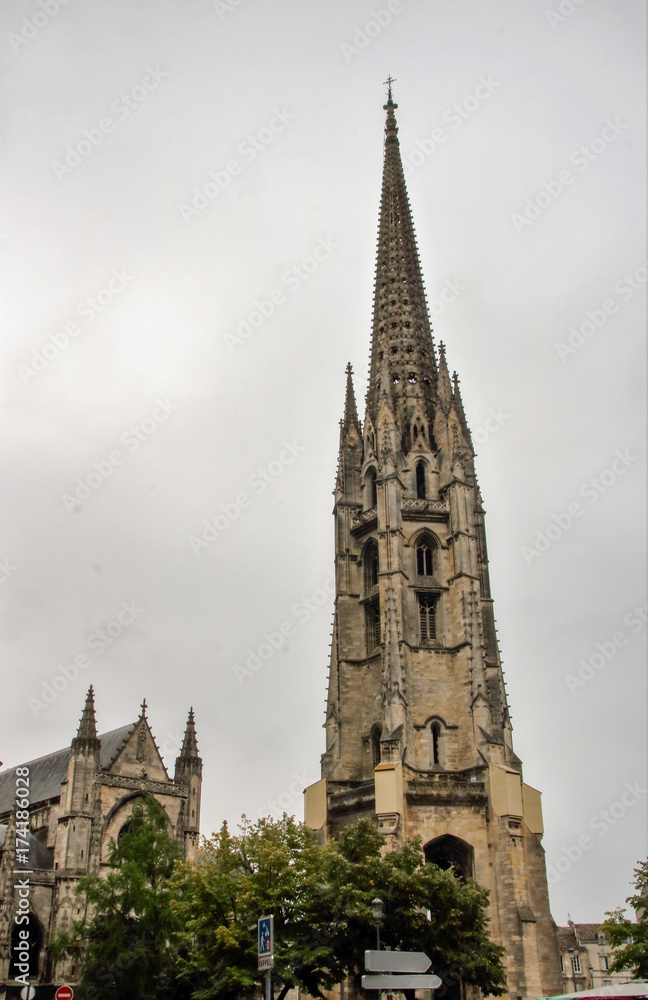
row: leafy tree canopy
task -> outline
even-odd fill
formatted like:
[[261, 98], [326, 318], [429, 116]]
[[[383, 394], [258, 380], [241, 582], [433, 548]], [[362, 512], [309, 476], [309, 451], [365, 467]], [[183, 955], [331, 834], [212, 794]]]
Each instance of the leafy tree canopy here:
[[74, 993], [83, 1000], [146, 1000], [164, 996], [164, 986], [174, 958], [169, 943], [178, 927], [178, 917], [172, 906], [173, 891], [168, 881], [179, 854], [177, 844], [169, 835], [167, 814], [152, 796], [134, 807], [127, 826], [116, 841], [111, 841], [107, 860], [110, 868], [104, 878], [94, 874], [80, 878], [77, 893], [84, 898], [88, 908], [84, 919], [74, 923], [69, 932], [59, 935], [49, 946], [55, 958], [67, 953], [83, 959], [81, 984]]
[[339, 840], [317, 845], [309, 828], [284, 815], [283, 820], [260, 819], [255, 825], [245, 819], [237, 837], [226, 826], [205, 843], [198, 862], [182, 865], [172, 880], [178, 897], [176, 905], [183, 929], [179, 945], [179, 975], [195, 1000], [228, 1000], [251, 995], [261, 984], [262, 974], [257, 971], [257, 917], [267, 914], [275, 915], [275, 984], [280, 984], [279, 1000], [294, 986], [317, 997], [349, 974], [359, 983], [366, 948], [375, 948], [375, 932], [370, 903], [378, 895], [384, 903], [383, 944], [399, 950], [424, 950], [432, 960], [432, 970], [450, 982], [462, 979], [493, 995], [505, 992], [505, 978], [501, 960], [502, 950], [487, 938], [487, 892], [471, 880], [463, 882], [453, 873], [425, 862], [419, 839], [383, 855], [384, 840], [369, 819], [344, 829]]
[[634, 872], [636, 893], [627, 898], [625, 902], [632, 906], [638, 916], [636, 924], [625, 916], [625, 907], [606, 913], [607, 919], [601, 927], [609, 944], [617, 950], [609, 970], [616, 972], [631, 971], [634, 979], [648, 979], [648, 860], [640, 863]]

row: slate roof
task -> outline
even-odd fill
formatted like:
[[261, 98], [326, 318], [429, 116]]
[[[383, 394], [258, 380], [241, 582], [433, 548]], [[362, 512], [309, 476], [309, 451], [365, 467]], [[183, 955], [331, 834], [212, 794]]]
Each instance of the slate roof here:
[[[13, 808], [16, 791], [16, 767], [29, 767], [30, 790], [29, 794], [30, 808], [40, 803], [60, 796], [61, 783], [66, 779], [71, 748], [64, 749], [7, 770], [0, 772], [0, 816], [7, 813]], [[107, 769], [116, 757], [119, 750], [134, 727], [135, 722], [99, 736], [101, 742], [100, 757], [100, 765], [102, 769]]]
[[573, 923], [575, 924], [564, 927], [559, 926], [557, 929], [560, 943], [565, 948], [581, 942], [595, 942], [597, 941], [601, 923]]
[[575, 926], [577, 937], [582, 941], [597, 941], [600, 924], [593, 923], [581, 924], [577, 923]]

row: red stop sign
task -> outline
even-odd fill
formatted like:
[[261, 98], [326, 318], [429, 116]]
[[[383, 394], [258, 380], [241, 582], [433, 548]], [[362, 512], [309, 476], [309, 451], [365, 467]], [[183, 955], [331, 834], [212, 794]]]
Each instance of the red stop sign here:
[[56, 1000], [72, 1000], [73, 996], [73, 989], [69, 986], [65, 985], [58, 988], [55, 995]]

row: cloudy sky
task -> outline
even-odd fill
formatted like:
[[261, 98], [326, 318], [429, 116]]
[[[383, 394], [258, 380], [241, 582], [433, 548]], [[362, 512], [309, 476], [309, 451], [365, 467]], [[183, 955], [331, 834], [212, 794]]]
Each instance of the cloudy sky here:
[[[645, 5], [628, 0], [392, 0], [388, 3], [237, 0], [7, 0], [2, 9], [4, 151], [0, 251], [3, 272], [2, 513], [3, 760], [10, 766], [66, 745], [74, 734], [89, 683], [95, 684], [100, 731], [135, 720], [142, 698], [168, 765], [173, 766], [189, 706], [194, 705], [204, 769], [203, 831], [284, 808], [302, 817], [301, 788], [318, 778], [332, 602], [332, 499], [346, 362], [353, 363], [359, 400], [365, 392], [382, 158], [384, 79], [392, 74], [409, 189], [436, 337], [446, 341], [449, 365], [459, 371], [485, 505], [495, 607], [518, 750], [528, 783], [542, 790], [555, 920], [595, 921], [624, 900], [646, 843], [645, 357]], [[283, 627], [290, 637], [254, 671], [256, 650]]]

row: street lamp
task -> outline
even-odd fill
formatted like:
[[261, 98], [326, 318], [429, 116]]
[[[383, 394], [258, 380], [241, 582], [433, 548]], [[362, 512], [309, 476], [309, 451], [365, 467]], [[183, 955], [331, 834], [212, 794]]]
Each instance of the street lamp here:
[[371, 901], [371, 908], [374, 921], [376, 928], [377, 946], [377, 950], [380, 950], [380, 925], [382, 921], [384, 909], [382, 900], [376, 897]]

